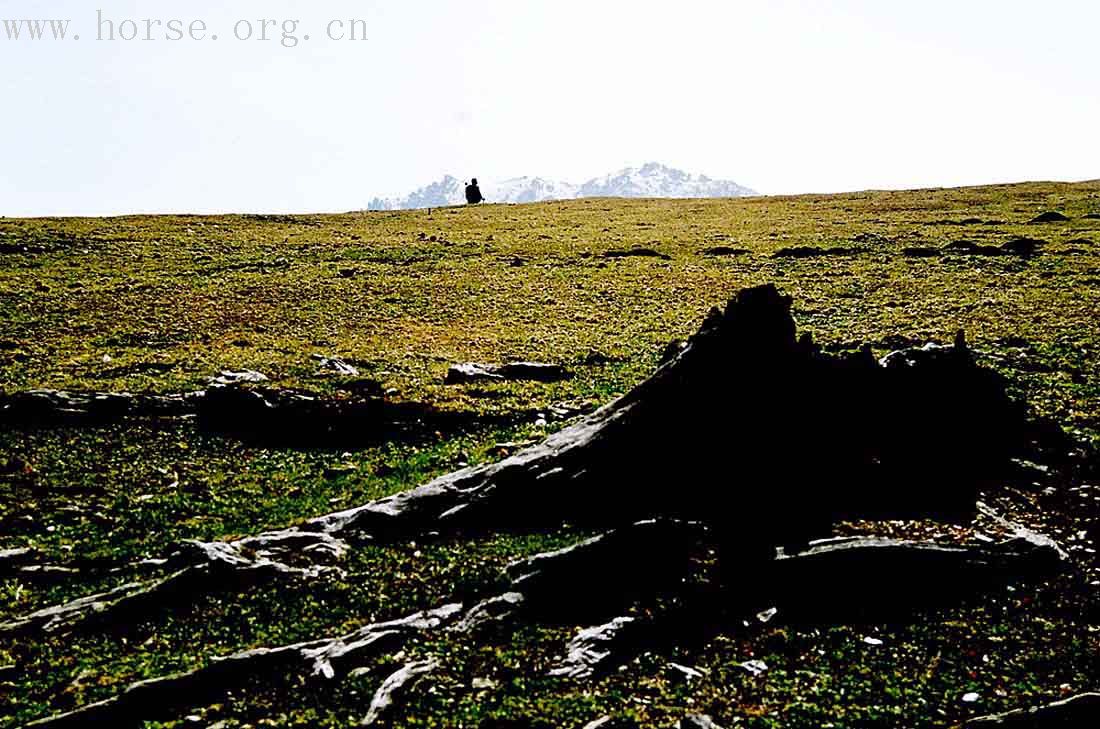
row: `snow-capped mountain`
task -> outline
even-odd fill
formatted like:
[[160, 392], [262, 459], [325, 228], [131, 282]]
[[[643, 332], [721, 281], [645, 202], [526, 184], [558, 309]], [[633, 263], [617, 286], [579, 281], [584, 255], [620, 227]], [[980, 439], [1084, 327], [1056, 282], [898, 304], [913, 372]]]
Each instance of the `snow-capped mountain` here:
[[[629, 168], [579, 184], [553, 181], [538, 177], [522, 177], [496, 181], [488, 179], [478, 180], [486, 202], [503, 203], [520, 203], [593, 197], [701, 198], [750, 196], [758, 193], [734, 182], [693, 175], [656, 163], [650, 163], [638, 168]], [[419, 189], [405, 197], [376, 198], [367, 205], [369, 210], [394, 210], [459, 205], [465, 202], [464, 193], [466, 182], [448, 175], [440, 181]]]
[[655, 163], [649, 163], [638, 169], [628, 168], [601, 178], [590, 180], [580, 187], [577, 197], [636, 197], [681, 198], [734, 197], [756, 195], [754, 191], [731, 181], [713, 180], [705, 176], [696, 176]]

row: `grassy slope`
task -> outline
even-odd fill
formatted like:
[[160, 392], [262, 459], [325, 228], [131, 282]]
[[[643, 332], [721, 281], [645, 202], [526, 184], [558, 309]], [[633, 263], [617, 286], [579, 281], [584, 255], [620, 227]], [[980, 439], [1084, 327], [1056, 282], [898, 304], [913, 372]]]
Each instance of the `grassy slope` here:
[[[488, 413], [540, 407], [575, 398], [603, 402], [649, 373], [666, 341], [692, 333], [706, 310], [742, 286], [773, 280], [795, 297], [797, 319], [823, 342], [843, 347], [868, 340], [881, 352], [904, 340], [946, 339], [961, 327], [1040, 412], [1094, 437], [1100, 430], [1100, 220], [1081, 219], [1100, 210], [1100, 182], [725, 201], [581, 201], [509, 207], [297, 217], [163, 217], [1, 221], [0, 272], [0, 391], [47, 387], [168, 392], [199, 387], [218, 368], [249, 367], [269, 374], [277, 386], [332, 391], [341, 381], [316, 376], [312, 353], [343, 356], [406, 398]], [[1098, 684], [1097, 641], [1074, 585], [1057, 584], [992, 599], [906, 626], [842, 627], [813, 633], [779, 629], [717, 641], [680, 658], [712, 670], [698, 684], [676, 684], [653, 655], [594, 688], [538, 677], [567, 632], [531, 629], [514, 647], [508, 635], [486, 648], [435, 646], [448, 654], [445, 673], [433, 691], [419, 695], [403, 722], [466, 727], [492, 716], [543, 717], [553, 726], [580, 724], [606, 710], [634, 713], [646, 724], [661, 725], [687, 710], [709, 710], [728, 724], [740, 715], [749, 727], [947, 723], [971, 713]], [[504, 432], [472, 432], [441, 442], [371, 447], [349, 452], [256, 449], [180, 427], [0, 432], [0, 548], [33, 544], [57, 561], [161, 554], [173, 541], [254, 532], [404, 488], [463, 463], [495, 458], [494, 442], [538, 436], [540, 428], [522, 424]], [[0, 644], [0, 665], [14, 660], [21, 667], [0, 700], [1, 727], [114, 693], [125, 682], [203, 662], [208, 655], [328, 633], [424, 607], [493, 576], [491, 565], [574, 538], [565, 532], [466, 544], [368, 550], [353, 557], [348, 578], [306, 588], [280, 586], [242, 597], [210, 598], [185, 611], [156, 616], [118, 635], [62, 642]], [[211, 721], [337, 724], [363, 715], [372, 683], [366, 681], [335, 688], [260, 687], [207, 713]], [[445, 388], [440, 384], [449, 361], [515, 358], [565, 362], [579, 375], [568, 384]], [[963, 239], [993, 243], [1024, 235], [1049, 241], [1039, 258], [903, 258], [901, 249]], [[0, 616], [19, 614], [99, 586], [83, 583], [39, 584], [0, 579]], [[771, 258], [776, 249], [797, 245], [867, 247], [859, 255], [798, 260]], [[603, 252], [649, 247], [672, 257], [610, 260]], [[735, 667], [748, 657], [765, 657], [773, 671], [756, 680]], [[1070, 222], [1029, 227], [1025, 221], [1050, 208], [1070, 214]], [[496, 694], [468, 690], [472, 677], [494, 677], [504, 688]], [[745, 256], [707, 257], [700, 252], [718, 244], [747, 249]], [[984, 696], [978, 707], [961, 706], [957, 697], [973, 688]], [[858, 639], [870, 631], [888, 641], [872, 651]], [[973, 216], [996, 225], [948, 225]]]

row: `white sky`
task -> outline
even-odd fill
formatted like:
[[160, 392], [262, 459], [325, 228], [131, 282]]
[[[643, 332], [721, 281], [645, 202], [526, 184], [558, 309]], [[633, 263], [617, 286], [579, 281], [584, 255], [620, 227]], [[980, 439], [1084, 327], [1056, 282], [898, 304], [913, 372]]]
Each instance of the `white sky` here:
[[[775, 193], [955, 185], [1033, 179], [1100, 178], [1100, 3], [1095, 0], [898, 0], [663, 0], [345, 0], [277, 1], [0, 0], [0, 19], [70, 18], [80, 41], [8, 41], [0, 25], [0, 215], [20, 215], [182, 211], [337, 211], [362, 208], [375, 195], [407, 192], [447, 173], [486, 180], [532, 174], [575, 182], [652, 160]], [[111, 19], [204, 19], [218, 41], [96, 41], [96, 5]], [[298, 47], [232, 38], [235, 20], [300, 19]], [[329, 19], [365, 18], [367, 42], [335, 42], [324, 38]]]

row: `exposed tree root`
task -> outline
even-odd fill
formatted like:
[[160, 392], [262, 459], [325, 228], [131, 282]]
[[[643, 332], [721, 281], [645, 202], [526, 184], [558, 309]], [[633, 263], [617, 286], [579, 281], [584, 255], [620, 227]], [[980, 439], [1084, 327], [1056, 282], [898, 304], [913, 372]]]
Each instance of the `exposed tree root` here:
[[0, 637], [15, 637], [38, 632], [49, 634], [57, 634], [69, 631], [93, 617], [105, 615], [117, 616], [127, 608], [143, 603], [148, 597], [161, 592], [165, 585], [175, 584], [187, 574], [189, 570], [182, 570], [162, 580], [128, 583], [106, 592], [83, 597], [64, 604], [43, 609], [22, 617], [0, 624]]
[[12, 424], [79, 424], [113, 422], [129, 417], [174, 418], [197, 414], [200, 400], [206, 395], [203, 391], [169, 395], [153, 395], [100, 392], [82, 393], [51, 390], [33, 390], [0, 398], [0, 422]]
[[1073, 729], [1100, 726], [1100, 693], [1088, 693], [1043, 706], [1018, 710], [971, 720], [964, 725], [966, 729], [993, 729], [998, 726], [1007, 729]]
[[[432, 406], [416, 402], [392, 401], [383, 397], [359, 397], [347, 399], [320, 398], [312, 394], [281, 390], [234, 387], [216, 387], [207, 389], [198, 409], [198, 423], [204, 430], [269, 445], [279, 445], [336, 447], [375, 442], [413, 440], [441, 432], [451, 432], [490, 421], [471, 412], [439, 410]], [[499, 417], [501, 423], [509, 422], [509, 417]]]
[[17, 568], [24, 565], [33, 558], [33, 551], [29, 548], [13, 548], [0, 550], [0, 575], [7, 574], [9, 570]]
[[0, 549], [0, 577], [17, 577], [45, 581], [60, 580], [82, 573], [78, 568], [37, 562], [35, 551], [28, 548]]
[[185, 604], [196, 595], [255, 585], [279, 577], [313, 579], [334, 568], [328, 564], [344, 556], [346, 546], [339, 540], [324, 534], [285, 531], [255, 536], [233, 542], [185, 542], [180, 553], [165, 561], [168, 568], [176, 570], [164, 578], [126, 584], [107, 592], [80, 598], [59, 606], [50, 607], [0, 625], [0, 637], [25, 635], [36, 632], [61, 634], [73, 631], [94, 620], [95, 624], [124, 624], [132, 617], [145, 615], [164, 607]]
[[395, 699], [399, 699], [419, 679], [433, 672], [439, 668], [439, 663], [433, 659], [417, 662], [409, 663], [389, 676], [378, 689], [372, 699], [368, 713], [361, 725], [366, 726], [372, 725], [379, 721], [394, 704]]
[[308, 393], [242, 385], [234, 383], [182, 394], [153, 395], [118, 392], [72, 392], [53, 390], [36, 390], [0, 397], [0, 424], [28, 426], [83, 426], [109, 424], [130, 420], [165, 420], [196, 419], [202, 430], [269, 445], [337, 447], [388, 440], [414, 439], [487, 422], [472, 412], [442, 411], [420, 403], [391, 401], [383, 397], [322, 398]]
[[305, 642], [274, 648], [260, 648], [213, 661], [207, 666], [185, 673], [135, 683], [116, 697], [80, 708], [72, 712], [38, 721], [27, 725], [41, 727], [80, 727], [94, 724], [106, 726], [132, 726], [152, 718], [172, 716], [175, 712], [216, 702], [228, 691], [258, 678], [273, 678], [298, 674], [329, 678], [344, 677], [352, 670], [374, 659], [397, 651], [414, 633], [452, 625], [462, 614], [461, 604], [452, 604], [397, 620], [368, 626], [340, 638]]
[[[518, 562], [510, 567], [511, 583], [506, 592], [468, 607], [454, 603], [396, 620], [372, 624], [344, 636], [238, 653], [187, 673], [136, 683], [116, 697], [29, 726], [64, 727], [91, 724], [126, 726], [216, 702], [227, 692], [258, 679], [284, 679], [295, 676], [330, 680], [343, 678], [379, 658], [401, 652], [415, 635], [441, 631], [468, 636], [486, 623], [518, 620], [571, 625], [578, 619], [602, 620], [621, 605], [623, 583], [629, 579], [635, 598], [649, 602], [672, 589], [689, 574], [688, 551], [699, 548], [699, 528], [676, 522], [645, 522], [561, 550]], [[580, 679], [626, 663], [642, 650], [662, 646], [690, 632], [688, 623], [734, 629], [733, 616], [764, 606], [778, 606], [779, 615], [796, 622], [830, 620], [850, 622], [942, 603], [1021, 575], [1048, 574], [1059, 567], [1062, 556], [1055, 546], [1021, 538], [998, 544], [969, 548], [871, 538], [840, 540], [817, 545], [803, 553], [750, 563], [738, 592], [713, 593], [665, 616], [643, 621], [621, 616], [602, 626], [581, 631], [552, 675]], [[372, 723], [390, 706], [401, 687], [437, 668], [434, 660], [408, 664], [383, 682], [367, 717]], [[637, 547], [663, 541], [673, 555], [665, 568], [635, 570], [627, 577], [613, 575], [614, 568], [638, 558]], [[839, 577], [844, 583], [839, 589], [831, 583]]]
[[551, 675], [582, 678], [617, 668], [645, 650], [661, 650], [677, 643], [705, 641], [717, 633], [739, 629], [750, 616], [761, 614], [795, 625], [879, 622], [904, 617], [918, 610], [944, 606], [1019, 579], [1049, 576], [1063, 570], [1067, 555], [1051, 540], [1028, 532], [995, 544], [971, 547], [865, 537], [821, 541], [798, 553], [761, 561], [745, 560], [720, 592], [711, 588], [683, 594], [681, 606], [652, 621], [623, 617], [580, 631], [568, 647], [562, 661], [551, 671]]
[[551, 676], [576, 679], [588, 678], [599, 672], [604, 672], [624, 664], [650, 646], [654, 645], [655, 631], [652, 627], [633, 618], [622, 616], [602, 625], [581, 629], [567, 646], [565, 656], [550, 672]]
[[508, 566], [506, 573], [511, 581], [511, 591], [524, 594], [524, 614], [536, 621], [563, 624], [579, 624], [615, 615], [637, 601], [651, 599], [656, 592], [678, 590], [685, 576], [690, 574], [693, 556], [699, 553], [706, 533], [702, 525], [669, 520], [640, 522], [584, 541], [564, 549], [518, 561]]
[[[633, 590], [649, 596], [655, 590], [668, 588], [672, 570], [635, 570], [626, 575], [614, 575], [625, 554], [652, 556], [663, 549], [680, 555], [678, 560], [665, 558], [666, 565], [680, 561], [679, 576], [686, 570], [685, 553], [691, 536], [699, 536], [698, 528], [671, 522], [651, 522], [586, 541], [567, 549], [517, 562], [509, 567], [513, 589], [464, 609], [459, 602], [397, 620], [370, 625], [344, 636], [240, 653], [187, 673], [136, 683], [117, 697], [30, 725], [55, 727], [79, 726], [96, 721], [108, 725], [124, 725], [217, 701], [227, 691], [257, 678], [302, 675], [336, 680], [377, 658], [400, 651], [414, 633], [443, 629], [467, 635], [486, 623], [557, 615], [559, 620], [590, 619], [623, 606], [623, 584], [629, 575], [641, 581]], [[162, 593], [163, 588], [153, 588], [151, 593], [137, 592], [133, 587], [119, 601], [149, 599], [144, 595]], [[589, 592], [573, 606], [562, 595], [577, 594], [574, 585], [588, 586]], [[161, 583], [180, 585], [186, 574], [198, 575], [197, 571], [174, 575]], [[222, 561], [223, 550], [214, 550], [215, 563]], [[212, 545], [201, 545], [205, 553]]]
[[502, 426], [539, 419], [566, 420], [591, 411], [588, 407], [563, 402], [548, 408], [489, 416], [473, 412], [444, 410], [416, 402], [391, 400], [383, 396], [361, 394], [346, 398], [322, 397], [305, 392], [253, 386], [247, 383], [234, 382], [187, 393], [163, 395], [134, 394], [122, 392], [73, 392], [54, 390], [33, 390], [0, 397], [0, 424], [33, 427], [102, 425], [135, 420], [167, 421], [196, 420], [201, 430], [268, 446], [301, 447], [350, 447], [383, 441], [415, 441], [473, 427]]

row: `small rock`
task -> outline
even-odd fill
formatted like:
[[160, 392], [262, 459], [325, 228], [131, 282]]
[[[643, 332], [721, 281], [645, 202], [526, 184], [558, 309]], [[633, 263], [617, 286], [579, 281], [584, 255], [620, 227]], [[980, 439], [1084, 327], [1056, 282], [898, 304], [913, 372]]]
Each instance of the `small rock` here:
[[702, 670], [673, 662], [669, 662], [668, 667], [670, 671], [675, 677], [689, 681], [703, 678], [705, 674]]
[[358, 465], [351, 463], [333, 465], [325, 469], [323, 473], [324, 478], [329, 479], [333, 479], [353, 474], [358, 471]]
[[254, 384], [268, 381], [268, 377], [259, 372], [248, 370], [236, 371], [222, 370], [215, 376], [208, 378], [208, 384], [215, 386], [226, 386], [238, 384]]
[[757, 620], [761, 623], [767, 623], [774, 619], [778, 613], [778, 609], [774, 607], [761, 612], [756, 615]]
[[549, 407], [549, 416], [556, 420], [569, 420], [582, 415], [588, 414], [596, 409], [596, 404], [589, 401], [576, 401], [572, 402], [567, 402], [555, 403]]
[[333, 375], [347, 377], [358, 377], [360, 373], [357, 368], [349, 364], [342, 359], [337, 357], [329, 357], [313, 353], [312, 358], [318, 362], [317, 375]]
[[593, 721], [585, 725], [582, 729], [638, 729], [638, 723], [632, 719], [607, 715]]
[[461, 363], [450, 366], [444, 384], [461, 384], [486, 381], [521, 381], [556, 382], [568, 379], [570, 375], [561, 365], [532, 362], [514, 362], [500, 365], [473, 363]]
[[739, 664], [739, 667], [746, 671], [755, 677], [762, 675], [769, 670], [769, 666], [762, 660], [754, 659]]
[[715, 723], [711, 717], [706, 715], [692, 715], [681, 720], [678, 725], [678, 729], [722, 729], [719, 725]]
[[[22, 548], [0, 549], [0, 565], [21, 563], [29, 560], [33, 554], [30, 548], [20, 547]], [[22, 464], [19, 464], [19, 468], [10, 472], [23, 471]]]
[[503, 377], [494, 372], [491, 365], [482, 365], [474, 363], [461, 363], [450, 366], [444, 384], [460, 384], [493, 380], [502, 381]]
[[583, 729], [610, 729], [613, 719], [610, 715], [607, 715], [588, 723], [589, 724], [584, 725]]

